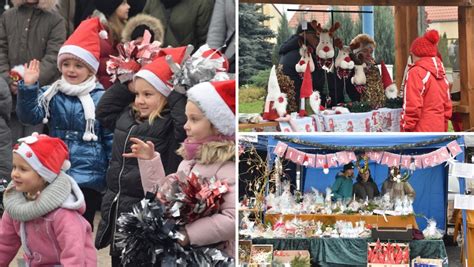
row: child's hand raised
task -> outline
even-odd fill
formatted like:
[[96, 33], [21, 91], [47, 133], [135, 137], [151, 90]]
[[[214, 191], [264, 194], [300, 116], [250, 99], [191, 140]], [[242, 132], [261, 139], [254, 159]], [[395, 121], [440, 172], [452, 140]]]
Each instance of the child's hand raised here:
[[26, 63], [24, 66], [25, 70], [24, 71], [24, 81], [25, 85], [32, 85], [36, 83], [39, 78], [40, 70], [40, 63], [38, 60], [34, 59], [30, 61], [31, 62], [27, 65]]
[[123, 157], [128, 158], [136, 158], [146, 160], [150, 160], [154, 158], [154, 145], [151, 141], [147, 141], [146, 143], [141, 140], [137, 138], [132, 138], [129, 139], [134, 143], [131, 147], [132, 152], [130, 153], [126, 153], [122, 154]]

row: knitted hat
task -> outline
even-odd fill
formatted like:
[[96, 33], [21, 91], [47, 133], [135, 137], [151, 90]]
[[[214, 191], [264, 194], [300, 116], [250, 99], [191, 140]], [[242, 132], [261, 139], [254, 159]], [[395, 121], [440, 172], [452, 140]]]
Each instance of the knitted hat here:
[[396, 85], [392, 80], [386, 66], [382, 60], [381, 63], [381, 73], [383, 86], [385, 90], [385, 94], [387, 98], [392, 99], [397, 97], [398, 91]]
[[65, 143], [61, 139], [42, 134], [34, 133], [30, 136], [18, 139], [20, 144], [15, 146], [13, 152], [20, 156], [45, 180], [50, 183], [54, 181], [62, 169], [64, 171], [70, 169], [69, 154], [68, 149]]
[[170, 67], [167, 62], [166, 57], [170, 57], [177, 64], [181, 64], [184, 58], [186, 52], [187, 46], [175, 48], [167, 48], [161, 49], [158, 57], [149, 64], [144, 66], [142, 69], [135, 74], [134, 78], [138, 77], [142, 78], [152, 85], [155, 89], [167, 97], [171, 92], [173, 85], [170, 81], [172, 77], [173, 73]]
[[122, 0], [95, 0], [94, 2], [96, 9], [103, 13], [106, 17], [110, 17], [115, 11], [124, 1]]
[[228, 81], [208, 82], [200, 83], [190, 88], [187, 92], [188, 100], [191, 101], [197, 105], [205, 115], [208, 120], [213, 124], [220, 133], [227, 136], [231, 136], [235, 135], [235, 80], [226, 80]]
[[58, 67], [60, 70], [62, 62], [71, 58], [79, 60], [87, 65], [90, 70], [96, 73], [99, 67], [100, 45], [100, 39], [107, 39], [107, 32], [103, 29], [98, 17], [89, 19], [83, 21], [66, 41], [58, 52]]
[[263, 115], [263, 119], [268, 120], [274, 120], [281, 117], [285, 116], [287, 112], [286, 108], [288, 103], [286, 94], [282, 93], [279, 85], [276, 73], [275, 64], [272, 68], [269, 76], [267, 94], [265, 102]]
[[354, 169], [354, 164], [351, 162], [348, 163], [343, 166], [343, 171], [345, 172], [347, 170]]
[[410, 53], [418, 57], [435, 57], [437, 54], [438, 50], [437, 46], [440, 38], [438, 31], [434, 30], [429, 30], [422, 36], [415, 39], [412, 43], [410, 47]]

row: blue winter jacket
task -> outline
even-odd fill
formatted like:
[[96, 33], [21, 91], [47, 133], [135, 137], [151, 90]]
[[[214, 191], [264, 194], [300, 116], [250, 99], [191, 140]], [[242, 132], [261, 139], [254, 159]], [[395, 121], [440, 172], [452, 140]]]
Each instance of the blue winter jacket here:
[[[85, 128], [86, 120], [85, 122], [83, 107], [78, 97], [66, 95], [59, 91], [50, 101], [50, 115], [48, 123], [49, 131], [49, 136], [61, 138], [65, 142], [68, 147], [71, 166], [67, 173], [75, 179], [80, 187], [85, 187], [100, 191], [106, 188], [105, 176], [110, 159], [113, 135], [111, 131], [107, 130], [101, 126], [98, 120], [95, 121], [95, 132], [98, 137], [98, 141], [83, 141], [82, 138]], [[45, 115], [45, 111], [38, 103], [39, 96], [47, 90], [49, 86], [45, 86], [40, 89], [38, 83], [30, 86], [26, 86], [23, 81], [20, 81], [18, 87], [17, 103], [16, 110], [19, 119], [23, 124], [35, 125], [41, 123]], [[98, 82], [96, 88], [90, 94], [96, 107], [104, 92], [103, 86]]]

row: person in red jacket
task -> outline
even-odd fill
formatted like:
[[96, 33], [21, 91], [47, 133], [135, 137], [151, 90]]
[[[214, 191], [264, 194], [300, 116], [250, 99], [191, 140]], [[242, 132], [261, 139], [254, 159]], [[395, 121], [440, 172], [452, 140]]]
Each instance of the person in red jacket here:
[[435, 30], [429, 30], [422, 36], [414, 40], [410, 48], [410, 53], [414, 64], [410, 66], [405, 81], [403, 109], [400, 126], [402, 132], [446, 132], [448, 128], [448, 121], [451, 117], [452, 113], [452, 105], [449, 90], [449, 86], [444, 67], [440, 59], [437, 55], [438, 51], [437, 46], [439, 39], [439, 33]]

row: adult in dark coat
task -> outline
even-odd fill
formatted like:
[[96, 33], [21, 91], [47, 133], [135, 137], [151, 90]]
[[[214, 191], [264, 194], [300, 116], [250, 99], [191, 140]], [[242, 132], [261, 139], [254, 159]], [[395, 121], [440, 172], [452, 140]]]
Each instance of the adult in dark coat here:
[[[297, 64], [301, 57], [299, 50], [301, 46], [304, 42], [304, 37], [306, 34], [306, 45], [314, 51], [318, 43], [316, 32], [311, 25], [312, 24], [307, 23], [308, 29], [304, 32], [299, 24], [296, 34], [293, 35], [281, 45], [279, 51], [280, 57], [279, 64], [283, 65], [282, 69], [283, 73], [288, 76], [294, 82], [296, 103], [299, 105], [300, 90], [302, 82], [302, 78], [298, 72], [296, 71], [295, 66]], [[314, 77], [313, 79], [313, 88], [315, 88]], [[313, 61], [315, 57], [313, 52]]]
[[377, 186], [372, 178], [370, 169], [366, 169], [368, 170], [363, 173], [359, 172], [357, 178], [356, 177], [357, 182], [353, 185], [353, 193], [357, 199], [361, 199], [364, 200], [368, 197], [369, 201], [370, 200], [380, 195], [380, 193]]
[[113, 266], [118, 266], [119, 258], [121, 251], [116, 245], [115, 235], [116, 231], [116, 222], [121, 213], [131, 211], [133, 206], [141, 201], [144, 197], [137, 158], [124, 158], [122, 154], [131, 152], [131, 147], [133, 143], [129, 141], [132, 136], [145, 141], [154, 142], [155, 150], [160, 153], [166, 174], [175, 173], [182, 158], [175, 153], [186, 137], [184, 126], [186, 119], [184, 112], [187, 98], [173, 90], [167, 98], [167, 106], [151, 124], [148, 120], [139, 119], [131, 105], [135, 97], [133, 93], [128, 90], [127, 86], [116, 81], [105, 93], [96, 108], [96, 117], [104, 127], [114, 131], [114, 136], [112, 148], [112, 156], [106, 176], [107, 184], [107, 189], [102, 201], [102, 217], [98, 229], [95, 242], [96, 248], [100, 249], [110, 245], [110, 254], [112, 258]]
[[0, 78], [0, 160], [0, 179], [6, 179], [9, 181], [10, 179], [12, 159], [12, 144], [11, 131], [7, 124], [10, 119], [10, 114], [12, 107], [12, 98], [10, 92], [9, 87], [6, 81], [2, 78]]

